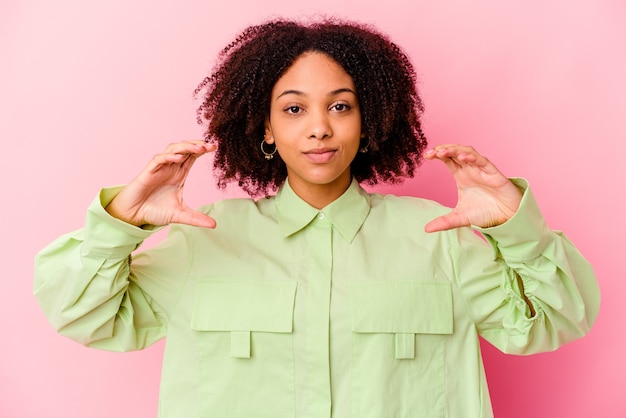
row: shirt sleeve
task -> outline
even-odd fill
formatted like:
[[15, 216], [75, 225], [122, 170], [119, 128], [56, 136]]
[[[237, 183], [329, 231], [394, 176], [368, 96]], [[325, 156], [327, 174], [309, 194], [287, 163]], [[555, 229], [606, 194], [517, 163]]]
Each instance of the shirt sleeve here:
[[457, 282], [480, 335], [503, 352], [522, 355], [553, 350], [566, 343], [584, 335], [589, 331], [597, 316], [600, 302], [600, 293], [593, 269], [571, 242], [560, 231], [552, 231], [547, 227], [527, 182], [522, 179], [513, 179], [514, 183], [524, 192], [519, 211], [504, 224], [489, 228], [476, 228], [491, 245], [493, 252], [481, 250], [480, 246], [471, 244], [475, 234], [470, 230], [458, 231], [460, 245], [453, 246]]
[[[126, 351], [142, 349], [157, 341], [165, 335], [168, 313], [174, 306], [185, 282], [188, 265], [188, 242], [180, 227], [171, 227], [168, 237], [159, 247], [133, 257], [132, 253], [147, 238], [159, 228], [138, 228], [110, 216], [104, 208], [122, 188], [117, 187], [102, 190], [99, 195], [89, 207], [84, 228], [60, 237], [37, 254], [35, 261], [34, 294], [45, 315], [58, 332], [84, 345], [114, 351]], [[167, 258], [159, 255], [164, 252], [168, 253]]]

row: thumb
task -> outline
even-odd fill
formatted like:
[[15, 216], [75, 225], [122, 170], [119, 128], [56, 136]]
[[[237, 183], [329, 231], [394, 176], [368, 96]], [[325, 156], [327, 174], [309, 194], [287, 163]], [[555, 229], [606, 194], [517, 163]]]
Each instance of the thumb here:
[[470, 224], [463, 218], [453, 211], [445, 215], [436, 218], [431, 221], [425, 225], [425, 231], [429, 233], [435, 232], [439, 232], [461, 227], [469, 226]]
[[178, 214], [172, 221], [173, 223], [177, 223], [200, 227], [211, 228], [215, 228], [216, 224], [215, 220], [209, 216], [199, 211], [194, 210], [189, 208], [183, 208]]

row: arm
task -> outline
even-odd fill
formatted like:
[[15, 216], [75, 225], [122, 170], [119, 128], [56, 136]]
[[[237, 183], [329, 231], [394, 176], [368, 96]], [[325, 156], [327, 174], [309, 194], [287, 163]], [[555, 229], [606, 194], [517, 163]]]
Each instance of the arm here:
[[522, 355], [555, 350], [560, 346], [583, 336], [588, 332], [597, 318], [600, 300], [600, 294], [593, 269], [571, 242], [560, 232], [550, 230], [545, 223], [530, 189], [524, 180], [518, 179], [514, 183], [523, 191], [523, 198], [517, 212], [510, 220], [498, 226], [485, 228], [476, 228], [491, 245], [492, 251], [485, 251], [484, 244], [471, 229], [463, 228], [455, 231], [461, 246], [454, 244], [452, 254], [456, 282], [480, 335], [503, 352]]
[[104, 190], [89, 208], [85, 228], [59, 238], [36, 256], [35, 271], [35, 295], [50, 322], [61, 333], [83, 344], [110, 350], [123, 351], [143, 348], [164, 336], [168, 314], [185, 282], [189, 246], [182, 226], [173, 226], [166, 241], [156, 249], [133, 258], [131, 254], [152, 231], [135, 225], [163, 225], [173, 222], [185, 222], [196, 225], [214, 226], [214, 221], [206, 215], [187, 208], [181, 198], [184, 181], [193, 161], [212, 148], [200, 141], [172, 144], [163, 154], [156, 155], [138, 177], [122, 189]]
[[[480, 334], [504, 352], [522, 354], [551, 350], [586, 333], [597, 317], [599, 302], [599, 291], [592, 268], [563, 234], [549, 230], [526, 183], [522, 180], [511, 182], [487, 159], [470, 147], [447, 145], [435, 148], [425, 155], [427, 159], [438, 159], [446, 164], [455, 178], [459, 197], [457, 205], [451, 212], [428, 223], [425, 229], [429, 232], [449, 230], [454, 238], [450, 244], [452, 255], [453, 273], [467, 306]], [[472, 231], [464, 226], [472, 226], [483, 234], [495, 252], [486, 251]]]
[[[131, 254], [152, 232], [122, 222], [110, 216], [103, 208], [117, 191], [105, 189], [89, 208], [85, 228], [60, 237], [40, 252], [35, 259], [35, 296], [49, 321], [59, 333], [84, 345], [115, 351], [127, 351], [145, 348], [164, 336], [167, 319], [167, 307], [175, 302], [166, 296], [178, 293], [177, 286], [182, 285], [184, 280], [155, 281], [150, 289], [150, 281], [155, 278], [145, 275], [134, 261], [131, 268]], [[153, 289], [159, 283], [164, 289]]]

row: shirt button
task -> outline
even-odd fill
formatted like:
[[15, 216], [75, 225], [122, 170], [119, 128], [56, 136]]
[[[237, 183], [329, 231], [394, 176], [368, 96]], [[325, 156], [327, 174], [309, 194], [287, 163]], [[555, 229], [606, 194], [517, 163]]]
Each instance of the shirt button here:
[[319, 213], [318, 215], [318, 219], [322, 220], [325, 219], [325, 214], [323, 213]]

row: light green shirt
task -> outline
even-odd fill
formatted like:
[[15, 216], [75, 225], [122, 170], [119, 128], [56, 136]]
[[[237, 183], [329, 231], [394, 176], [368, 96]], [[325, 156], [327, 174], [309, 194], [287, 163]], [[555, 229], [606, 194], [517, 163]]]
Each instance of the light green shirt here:
[[[160, 399], [160, 416], [170, 418], [217, 417], [288, 418], [492, 417], [492, 412], [479, 347], [479, 335], [506, 353], [525, 354], [551, 350], [586, 333], [595, 319], [599, 304], [599, 293], [592, 269], [564, 235], [548, 230], [525, 180], [513, 180], [525, 192], [519, 212], [502, 226], [480, 229], [488, 243], [469, 228], [426, 234], [424, 224], [450, 210], [425, 199], [366, 193], [354, 180], [343, 196], [320, 211], [306, 204], [285, 184], [274, 198], [223, 200], [201, 209], [218, 221], [216, 230], [172, 224], [168, 238], [152, 250], [129, 255], [154, 231], [137, 228], [110, 217], [103, 209], [119, 189], [104, 189], [89, 209], [85, 228], [57, 239], [36, 257], [35, 295], [57, 331], [85, 345], [114, 351], [139, 350], [166, 336]], [[522, 296], [518, 274], [535, 313], [534, 317]]]

